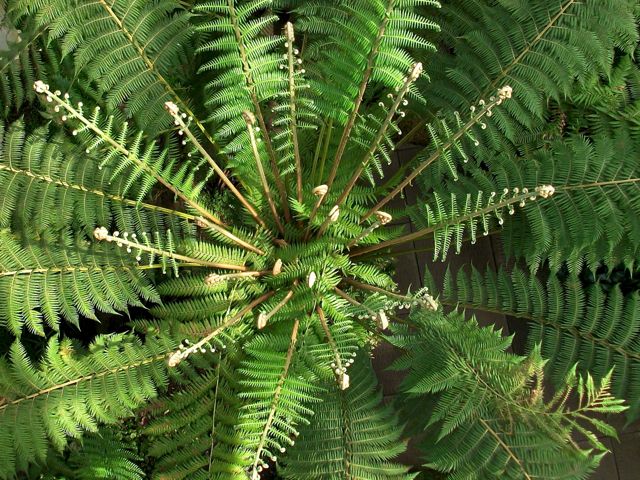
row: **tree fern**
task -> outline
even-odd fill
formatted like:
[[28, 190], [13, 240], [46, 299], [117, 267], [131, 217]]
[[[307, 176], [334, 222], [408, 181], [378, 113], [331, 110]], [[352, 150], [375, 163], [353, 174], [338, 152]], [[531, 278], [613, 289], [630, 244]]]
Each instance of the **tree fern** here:
[[[418, 240], [432, 241], [437, 259], [481, 236], [503, 232], [509, 255], [523, 259], [533, 271], [634, 261], [637, 254], [636, 198], [633, 43], [636, 38], [631, 2], [454, 2], [444, 8], [442, 37], [430, 0], [323, 1], [293, 2], [286, 0], [140, 1], [8, 0], [8, 25], [24, 30], [24, 71], [12, 64], [0, 83], [6, 120], [0, 146], [0, 330], [0, 454], [0, 478], [49, 474], [139, 477], [132, 448], [98, 460], [95, 451], [102, 425], [138, 414], [127, 428], [145, 433], [140, 452], [151, 459], [144, 467], [152, 478], [261, 479], [273, 472], [286, 478], [414, 478], [397, 460], [413, 430], [402, 431], [398, 411], [428, 435], [432, 465], [456, 478], [583, 477], [597, 465], [605, 449], [592, 431], [614, 433], [590, 414], [624, 409], [609, 393], [608, 363], [585, 380], [573, 374], [576, 359], [590, 365], [560, 342], [560, 351], [543, 350], [545, 355], [566, 360], [552, 403], [542, 402], [542, 360], [538, 349], [525, 359], [504, 353], [510, 341], [455, 316], [445, 317], [432, 290], [399, 291], [393, 275], [395, 247]], [[382, 407], [367, 358], [380, 343], [390, 341], [408, 350], [397, 366], [408, 373], [401, 401]], [[382, 184], [403, 129], [428, 134], [417, 156]], [[571, 329], [614, 343], [621, 334], [598, 310], [598, 327], [572, 322]], [[391, 204], [413, 181], [425, 188], [415, 206], [401, 210]], [[631, 376], [615, 372], [614, 392], [632, 399]], [[574, 431], [587, 436], [594, 450], [586, 451], [571, 443]], [[564, 400], [573, 390], [580, 396], [578, 410], [567, 409]], [[612, 320], [624, 317], [618, 300], [611, 302]], [[619, 115], [605, 115], [608, 105], [629, 107]], [[400, 308], [413, 310], [407, 319], [394, 315]], [[393, 219], [411, 218], [411, 231]], [[24, 89], [34, 70], [33, 93]], [[618, 7], [622, 15], [600, 20]]]

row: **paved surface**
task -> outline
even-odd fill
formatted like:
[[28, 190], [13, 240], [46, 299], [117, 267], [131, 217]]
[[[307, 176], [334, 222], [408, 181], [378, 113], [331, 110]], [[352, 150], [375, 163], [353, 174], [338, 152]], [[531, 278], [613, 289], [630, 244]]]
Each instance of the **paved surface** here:
[[[429, 268], [437, 282], [441, 283], [448, 265], [455, 271], [457, 267], [463, 264], [473, 263], [479, 268], [488, 264], [495, 268], [503, 257], [499, 239], [488, 237], [481, 237], [475, 245], [466, 244], [459, 255], [450, 252], [445, 263], [432, 261], [432, 253], [428, 252], [406, 254], [399, 257], [397, 263], [397, 280], [402, 291], [410, 288], [414, 290], [422, 286], [425, 268]], [[609, 439], [602, 440], [612, 453], [605, 457], [596, 473], [590, 478], [594, 480], [640, 480], [640, 421], [624, 429], [625, 420], [622, 416], [609, 420], [620, 432], [620, 441]], [[383, 388], [385, 399], [389, 402], [396, 393], [399, 381], [397, 374], [384, 370], [398, 355], [389, 345], [383, 345], [375, 351], [374, 364]], [[515, 345], [523, 343], [524, 326], [521, 320], [484, 312], [467, 311], [471, 314], [475, 314], [480, 324], [485, 325], [493, 324], [502, 329], [505, 335], [516, 333]], [[409, 189], [405, 194], [405, 198], [396, 199], [394, 204], [395, 208], [415, 203], [415, 190]], [[397, 169], [401, 161], [411, 159], [416, 149], [404, 149], [395, 159], [390, 171]], [[402, 458], [403, 462], [416, 465], [421, 464], [418, 453], [410, 449]], [[401, 248], [408, 250], [412, 248], [419, 249], [429, 248], [429, 241], [419, 241]], [[404, 222], [408, 231], [414, 231], [409, 223]]]

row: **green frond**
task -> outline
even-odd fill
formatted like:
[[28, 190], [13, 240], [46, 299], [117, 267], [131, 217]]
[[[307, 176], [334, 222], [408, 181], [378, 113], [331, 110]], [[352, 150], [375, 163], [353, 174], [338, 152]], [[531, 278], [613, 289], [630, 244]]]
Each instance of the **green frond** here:
[[444, 262], [453, 242], [456, 253], [460, 252], [467, 231], [472, 244], [476, 243], [479, 232], [485, 236], [489, 234], [490, 230], [495, 224], [503, 225], [506, 211], [512, 216], [515, 212], [515, 205], [523, 206], [528, 197], [536, 198], [539, 193], [540, 187], [530, 189], [531, 193], [525, 188], [521, 191], [517, 188], [510, 192], [507, 188], [498, 196], [495, 191], [487, 195], [482, 190], [474, 195], [467, 193], [464, 200], [460, 199], [453, 193], [446, 200], [437, 193], [433, 192], [433, 207], [427, 204], [419, 207], [414, 215], [415, 222], [419, 227], [423, 227], [425, 234], [428, 230], [434, 237], [434, 261], [440, 257]]
[[488, 269], [484, 274], [474, 268], [470, 273], [463, 270], [454, 273], [448, 272], [440, 300], [444, 303], [466, 308], [485, 310], [521, 318], [529, 323], [528, 341], [530, 351], [540, 344], [543, 357], [550, 359], [546, 367], [554, 383], [561, 384], [577, 362], [579, 371], [588, 372], [598, 380], [605, 378], [613, 369], [611, 390], [616, 396], [627, 400], [630, 407], [628, 414], [630, 420], [636, 418], [640, 411], [640, 390], [635, 379], [640, 375], [640, 310], [637, 292], [624, 296], [618, 287], [606, 293], [599, 284], [586, 288], [575, 275], [563, 280], [552, 274], [545, 284], [538, 279], [518, 269], [508, 272], [500, 270], [497, 274]]
[[[623, 262], [630, 266], [636, 262], [639, 233], [636, 219], [640, 213], [640, 187], [637, 163], [634, 158], [632, 141], [625, 132], [619, 132], [614, 136], [599, 135], [591, 139], [575, 135], [563, 141], [557, 141], [522, 158], [516, 158], [506, 155], [496, 155], [490, 160], [489, 172], [481, 165], [470, 167], [469, 176], [456, 183], [447, 182], [444, 191], [465, 192], [476, 188], [485, 192], [500, 192], [504, 189], [512, 189], [544, 184], [552, 185], [556, 193], [548, 199], [525, 203], [510, 220], [505, 222], [502, 234], [505, 250], [508, 255], [526, 259], [532, 270], [536, 270], [547, 258], [552, 269], [557, 270], [566, 262], [574, 273], [578, 271], [584, 260], [593, 269], [603, 260], [610, 266]], [[442, 187], [425, 179], [425, 185], [432, 185], [438, 192]]]
[[631, 53], [637, 40], [632, 2], [625, 0], [607, 0], [593, 3], [570, 0], [546, 0], [481, 3], [471, 0], [465, 0], [444, 5], [440, 12], [434, 11], [435, 20], [445, 26], [438, 55], [433, 58], [430, 71], [431, 82], [423, 86], [431, 111], [455, 109], [464, 112], [482, 99], [487, 101], [496, 89], [509, 84], [514, 88], [514, 100], [495, 113], [487, 131], [488, 145], [498, 148], [503, 137], [513, 142], [525, 131], [537, 128], [545, 119], [548, 99], [559, 101], [574, 91], [576, 81], [580, 85], [600, 76], [606, 77], [610, 74], [614, 59], [614, 46]]
[[[584, 379], [577, 377], [574, 369], [569, 373], [551, 401], [545, 401], [543, 382], [543, 369], [545, 362], [536, 348], [529, 357], [521, 357], [505, 352], [511, 341], [490, 328], [480, 328], [474, 320], [466, 321], [457, 313], [446, 316], [440, 313], [418, 310], [411, 313], [418, 332], [402, 330], [395, 343], [406, 351], [395, 365], [396, 369], [409, 369], [401, 387], [409, 407], [416, 402], [432, 402], [433, 407], [423, 412], [410, 411], [413, 429], [425, 428], [427, 436], [423, 444], [429, 467], [448, 473], [451, 479], [485, 479], [500, 477], [517, 479], [550, 478], [581, 479], [594, 470], [607, 449], [595, 436], [593, 431], [611, 433], [611, 428], [595, 422], [583, 426], [576, 424], [584, 412], [618, 412], [626, 409], [609, 392], [609, 378], [605, 377], [598, 386], [591, 377]], [[585, 433], [591, 441], [591, 449], [579, 449], [571, 438], [575, 432]], [[573, 392], [578, 398], [578, 406], [573, 408], [565, 406], [565, 401]]]
[[241, 391], [239, 398], [243, 401], [238, 426], [245, 443], [245, 448], [250, 452], [249, 475], [259, 478], [259, 474], [269, 462], [273, 462], [293, 444], [300, 428], [309, 422], [309, 417], [314, 414], [313, 408], [321, 399], [322, 391], [316, 384], [318, 379], [306, 363], [310, 360], [308, 343], [314, 344], [313, 339], [307, 337], [306, 331], [309, 327], [306, 321], [295, 321], [292, 329], [278, 328], [272, 333], [254, 337], [245, 347], [248, 357], [239, 367]]
[[[122, 196], [128, 184], [122, 176], [112, 182], [113, 171], [108, 168], [100, 169], [97, 161], [91, 162], [75, 148], [69, 148], [62, 136], [51, 134], [51, 128], [44, 127], [29, 133], [25, 132], [23, 121], [16, 121], [5, 129], [0, 124], [0, 140], [2, 147], [0, 154], [0, 191], [3, 200], [0, 204], [0, 228], [14, 227], [24, 232], [28, 227], [29, 235], [50, 239], [54, 238], [57, 232], [68, 228], [69, 223], [75, 224], [89, 237], [97, 226], [114, 226], [116, 230], [140, 234], [144, 231], [170, 230], [186, 233], [191, 229], [184, 220], [188, 220], [189, 216], [170, 209], [143, 203]], [[59, 211], [50, 209], [51, 204], [59, 205]]]
[[141, 0], [82, 2], [75, 0], [57, 0], [43, 3], [16, 2], [15, 9], [38, 19], [38, 28], [48, 30], [48, 42], [60, 42], [63, 55], [73, 55], [76, 73], [81, 72], [97, 83], [105, 97], [110, 110], [115, 110], [126, 104], [127, 114], [135, 117], [148, 131], [155, 131], [170, 124], [171, 119], [162, 113], [165, 101], [180, 101], [179, 94], [181, 77], [185, 70], [182, 65], [189, 47], [193, 28], [189, 25], [190, 15], [174, 0], [155, 0], [151, 2]]
[[32, 88], [33, 82], [41, 77], [47, 81], [45, 64], [50, 60], [49, 56], [53, 52], [43, 49], [42, 30], [33, 31], [29, 26], [19, 35], [17, 28], [12, 28], [3, 23], [3, 27], [14, 34], [22, 37], [19, 42], [9, 45], [8, 50], [0, 52], [0, 96], [2, 107], [2, 117], [7, 118], [10, 114], [18, 111], [28, 103], [32, 103], [36, 95]]
[[395, 457], [405, 450], [405, 445], [401, 440], [401, 430], [396, 417], [389, 406], [383, 406], [381, 393], [376, 387], [376, 379], [368, 359], [359, 359], [350, 369], [351, 387], [343, 391], [332, 385], [328, 386], [310, 424], [302, 427], [294, 446], [290, 448], [279, 471], [287, 479], [324, 479], [363, 478], [378, 480], [415, 478], [415, 474], [407, 474], [407, 467], [394, 462]]
[[67, 445], [68, 437], [78, 438], [86, 431], [97, 431], [98, 423], [113, 423], [118, 419], [131, 414], [132, 410], [140, 406], [156, 395], [156, 387], [166, 385], [166, 357], [174, 346], [168, 339], [150, 339], [144, 344], [130, 335], [114, 335], [98, 338], [85, 354], [74, 354], [75, 348], [69, 340], [51, 339], [41, 360], [36, 364], [29, 358], [23, 344], [13, 343], [9, 360], [0, 359], [0, 391], [2, 395], [0, 403], [0, 452], [3, 460], [0, 464], [0, 478], [13, 478], [14, 472], [26, 469], [30, 462], [45, 462], [48, 442], [60, 451]]
[[143, 459], [138, 455], [136, 446], [132, 440], [116, 430], [120, 425], [105, 427], [100, 427], [97, 432], [87, 434], [71, 443], [66, 452], [62, 454], [50, 452], [45, 465], [33, 467], [26, 478], [39, 478], [47, 480], [89, 480], [96, 479], [111, 480], [115, 479], [134, 480], [141, 480], [146, 478], [141, 466]]
[[[73, 136], [77, 136], [86, 148], [86, 153], [90, 153], [94, 150], [102, 154], [97, 168], [112, 167], [112, 179], [122, 175], [127, 179], [122, 192], [123, 196], [132, 190], [140, 202], [158, 181], [180, 192], [192, 199], [202, 187], [195, 184], [194, 175], [195, 164], [186, 162], [178, 167], [175, 158], [170, 158], [169, 149], [160, 147], [156, 141], [146, 142], [142, 132], [130, 136], [128, 121], [118, 126], [114, 115], [104, 115], [99, 106], [89, 115], [84, 115], [82, 101], [75, 106], [56, 95], [55, 101], [67, 112], [64, 120], [74, 122]], [[170, 118], [169, 114], [163, 113], [166, 117]]]
[[237, 175], [246, 182], [253, 180], [250, 186], [258, 188], [253, 170], [255, 163], [251, 150], [244, 147], [249, 143], [246, 123], [243, 117], [245, 111], [252, 112], [257, 119], [258, 134], [261, 158], [268, 158], [273, 168], [283, 159], [276, 159], [270, 133], [266, 128], [268, 120], [267, 103], [277, 98], [288, 83], [283, 68], [282, 49], [285, 39], [280, 35], [264, 35], [265, 31], [274, 29], [277, 18], [266, 9], [269, 3], [262, 0], [251, 0], [239, 2], [229, 2], [225, 0], [218, 0], [197, 5], [195, 10], [207, 16], [213, 16], [213, 20], [202, 22], [197, 29], [213, 39], [205, 42], [199, 49], [213, 59], [204, 62], [200, 69], [204, 72], [213, 71], [214, 78], [208, 85], [209, 91], [214, 92], [208, 99], [207, 103], [211, 108], [212, 114], [209, 119], [216, 124], [217, 140], [225, 145], [224, 152], [230, 155], [230, 165], [237, 169]]
[[93, 249], [83, 245], [73, 245], [68, 237], [61, 244], [44, 246], [31, 242], [21, 243], [6, 231], [0, 233], [0, 324], [19, 337], [25, 327], [32, 333], [45, 337], [45, 325], [58, 331], [60, 317], [80, 328], [80, 316], [96, 320], [96, 310], [109, 313], [126, 312], [130, 305], [141, 306], [141, 300], [157, 302], [159, 297], [133, 258], [128, 259], [112, 248], [102, 249]]
[[[303, 59], [310, 64], [307, 69], [310, 87], [320, 93], [316, 103], [319, 111], [324, 117], [333, 119], [340, 124], [345, 124], [350, 113], [357, 108], [360, 82], [370, 80], [370, 89], [381, 87], [391, 90], [401, 86], [411, 66], [415, 63], [412, 51], [434, 51], [434, 45], [422, 36], [425, 30], [438, 30], [436, 23], [419, 13], [418, 7], [426, 5], [438, 5], [435, 1], [429, 0], [414, 2], [395, 0], [355, 1], [332, 1], [316, 0], [293, 5], [296, 18], [295, 25], [310, 37]], [[413, 96], [421, 99], [421, 93], [412, 89]]]
[[247, 479], [244, 467], [249, 461], [246, 454], [241, 450], [244, 440], [236, 427], [239, 420], [241, 404], [237, 397], [239, 387], [236, 379], [234, 366], [238, 359], [236, 351], [225, 351], [225, 358], [213, 356], [214, 360], [204, 365], [209, 369], [205, 372], [196, 373], [184, 387], [175, 393], [161, 397], [152, 407], [150, 413], [152, 419], [143, 431], [151, 440], [150, 455], [155, 458], [153, 478], [195, 479], [242, 480]]

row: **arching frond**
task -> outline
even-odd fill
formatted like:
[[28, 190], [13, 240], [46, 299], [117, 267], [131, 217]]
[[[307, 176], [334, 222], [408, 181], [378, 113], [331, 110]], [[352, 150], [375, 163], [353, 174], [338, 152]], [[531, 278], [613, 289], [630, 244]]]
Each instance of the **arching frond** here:
[[14, 472], [26, 469], [29, 462], [45, 460], [49, 441], [58, 451], [63, 449], [69, 437], [79, 438], [84, 431], [96, 431], [99, 423], [113, 423], [155, 396], [157, 387], [166, 384], [166, 356], [174, 346], [168, 339], [150, 340], [144, 345], [137, 339], [126, 335], [98, 337], [87, 353], [79, 355], [74, 353], [75, 348], [69, 340], [52, 339], [39, 363], [30, 360], [23, 345], [14, 342], [9, 360], [0, 359], [0, 387], [3, 395], [0, 401], [0, 450], [3, 460], [0, 464], [0, 478], [13, 478]]
[[[409, 371], [400, 389], [407, 395], [407, 402], [429, 402], [433, 407], [420, 412], [410, 408], [412, 429], [427, 428], [427, 435], [423, 445], [429, 466], [446, 473], [453, 479], [479, 479], [501, 477], [513, 479], [556, 478], [579, 479], [593, 471], [607, 448], [595, 437], [595, 432], [612, 435], [612, 429], [598, 421], [577, 424], [585, 412], [619, 412], [626, 408], [609, 393], [610, 379], [608, 375], [597, 385], [591, 377], [578, 377], [573, 368], [550, 401], [546, 401], [543, 383], [543, 369], [545, 362], [536, 348], [528, 357], [521, 357], [505, 352], [511, 341], [489, 327], [481, 329], [474, 320], [466, 321], [458, 314], [446, 316], [439, 313], [418, 310], [411, 313], [419, 331], [402, 330], [395, 343], [406, 351], [395, 364], [395, 368]], [[596, 453], [576, 446], [571, 438], [577, 431], [586, 435]], [[578, 407], [567, 407], [566, 401], [574, 391], [578, 398]], [[536, 453], [530, 456], [532, 447]]]
[[624, 296], [618, 287], [607, 293], [597, 283], [586, 290], [577, 277], [571, 277], [563, 281], [552, 275], [546, 283], [517, 269], [510, 272], [500, 270], [497, 274], [488, 269], [484, 274], [474, 268], [472, 271], [449, 272], [445, 280], [441, 301], [465, 308], [484, 309], [520, 318], [529, 323], [528, 341], [530, 351], [540, 344], [542, 356], [549, 359], [546, 368], [555, 384], [561, 384], [577, 362], [579, 371], [588, 372], [598, 380], [604, 378], [613, 370], [612, 381], [612, 393], [627, 400], [630, 407], [628, 414], [630, 419], [636, 418], [640, 411], [640, 391], [637, 380], [640, 373], [640, 305], [637, 293]]
[[37, 27], [48, 30], [48, 40], [60, 42], [63, 55], [73, 55], [76, 72], [81, 72], [97, 82], [111, 110], [116, 110], [124, 104], [129, 115], [135, 115], [140, 125], [152, 132], [170, 124], [170, 119], [162, 114], [163, 105], [167, 101], [179, 101], [187, 107], [187, 101], [180, 86], [185, 70], [183, 64], [193, 30], [189, 24], [190, 15], [181, 7], [180, 3], [172, 0], [154, 0], [150, 2], [142, 0], [101, 0], [89, 3], [76, 0], [58, 0], [51, 2], [13, 2], [16, 14], [27, 14], [38, 19]]
[[144, 268], [137, 264], [134, 258], [123, 257], [112, 248], [102, 249], [93, 249], [80, 245], [73, 245], [68, 237], [58, 245], [39, 245], [34, 242], [19, 243], [9, 232], [0, 232], [0, 324], [10, 330], [13, 335], [20, 336], [24, 327], [31, 332], [45, 337], [44, 325], [58, 331], [60, 317], [80, 328], [79, 315], [96, 320], [96, 310], [112, 313], [126, 312], [129, 305], [141, 306], [141, 299], [152, 302], [160, 300], [156, 292], [142, 273]]
[[383, 406], [380, 392], [376, 389], [376, 380], [369, 361], [360, 358], [351, 369], [351, 387], [343, 391], [333, 386], [329, 387], [310, 424], [302, 428], [294, 446], [290, 449], [284, 461], [285, 465], [281, 471], [285, 479], [341, 479], [345, 478], [390, 479], [409, 479], [415, 476], [407, 473], [407, 467], [393, 462], [394, 458], [405, 450], [405, 446], [400, 440], [397, 426], [397, 419], [388, 406]]
[[514, 100], [495, 113], [487, 131], [486, 139], [493, 139], [487, 145], [498, 149], [503, 137], [513, 142], [525, 131], [537, 128], [545, 120], [547, 99], [559, 101], [573, 91], [575, 82], [584, 83], [601, 75], [605, 77], [610, 74], [614, 59], [614, 46], [632, 52], [637, 39], [632, 2], [625, 0], [607, 0], [599, 2], [583, 2], [572, 0], [505, 1], [485, 3], [468, 0], [443, 5], [439, 19], [445, 25], [441, 48], [434, 58], [430, 72], [431, 82], [424, 89], [434, 111], [440, 109], [465, 111], [482, 99], [488, 101], [494, 90], [506, 84], [514, 87]]
[[[50, 133], [52, 128], [44, 127], [27, 134], [22, 121], [17, 121], [7, 127], [0, 126], [0, 141], [3, 147], [0, 153], [0, 192], [3, 200], [0, 204], [0, 227], [7, 228], [11, 227], [24, 228], [28, 225], [29, 232], [39, 238], [55, 239], [57, 233], [68, 228], [70, 223], [75, 225], [89, 237], [97, 226], [114, 226], [116, 230], [138, 233], [170, 229], [177, 233], [187, 233], [191, 228], [184, 222], [196, 218], [168, 208], [143, 203], [127, 198], [124, 191], [129, 185], [123, 176], [113, 181], [113, 171], [109, 168], [100, 168], [97, 161], [86, 161], [86, 155], [64, 143], [64, 137]], [[51, 209], [52, 204], [60, 205], [58, 210]]]

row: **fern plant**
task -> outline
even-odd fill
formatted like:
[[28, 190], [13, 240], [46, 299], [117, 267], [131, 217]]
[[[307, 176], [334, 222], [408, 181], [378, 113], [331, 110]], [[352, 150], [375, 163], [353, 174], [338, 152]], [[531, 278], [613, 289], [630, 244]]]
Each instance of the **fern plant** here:
[[[631, 0], [575, 1], [457, 0], [442, 8], [434, 0], [276, 0], [148, 1], [3, 0], [6, 27], [22, 33], [0, 62], [0, 380], [0, 477], [209, 479], [311, 478], [320, 479], [409, 479], [418, 475], [398, 459], [410, 438], [420, 445], [427, 465], [454, 478], [586, 478], [607, 451], [601, 437], [617, 433], [594, 414], [638, 411], [636, 294], [581, 287], [576, 274], [603, 264], [633, 267], [638, 254], [640, 200], [637, 161], [636, 5]], [[425, 240], [438, 260], [489, 234], [502, 236], [506, 254], [531, 272], [447, 275], [442, 289], [428, 274], [425, 288], [399, 292], [393, 262], [403, 245]], [[526, 318], [533, 323], [526, 355], [508, 352], [510, 340], [462, 315], [465, 307], [484, 308]], [[403, 351], [393, 368], [405, 374], [396, 402], [384, 403], [369, 359], [383, 343]], [[396, 150], [411, 138], [421, 146], [416, 156], [388, 175]], [[414, 182], [421, 188], [417, 204], [402, 209], [392, 204]], [[114, 430], [130, 418], [142, 440], [136, 445]], [[411, 218], [410, 233], [392, 220]], [[566, 269], [572, 276], [564, 282], [553, 275]], [[588, 450], [577, 445], [579, 435], [591, 442]]]

